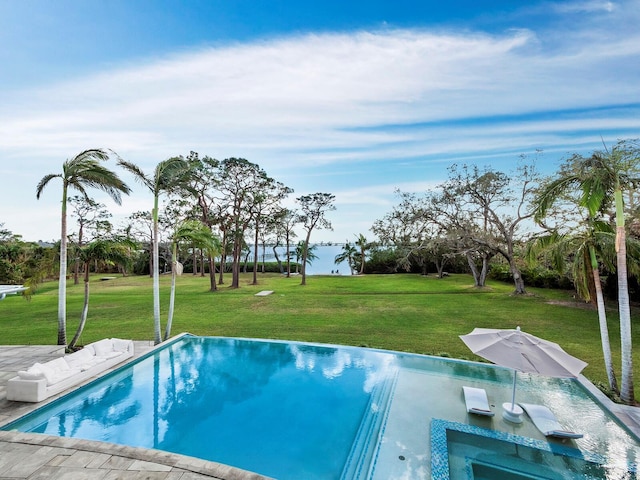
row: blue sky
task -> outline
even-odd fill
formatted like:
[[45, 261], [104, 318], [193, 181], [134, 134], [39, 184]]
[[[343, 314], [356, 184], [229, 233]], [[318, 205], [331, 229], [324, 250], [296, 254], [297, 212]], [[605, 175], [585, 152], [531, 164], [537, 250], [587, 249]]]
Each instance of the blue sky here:
[[[574, 152], [587, 153], [620, 138], [640, 138], [640, 0], [537, 2], [489, 1], [334, 1], [74, 0], [0, 0], [0, 178], [0, 224], [29, 241], [58, 239], [60, 184], [51, 183], [38, 202], [34, 187], [45, 174], [61, 172], [62, 161], [87, 148], [109, 148], [149, 173], [160, 160], [194, 150], [219, 159], [235, 156], [257, 163], [272, 176], [295, 190], [293, 197], [315, 192], [336, 194], [336, 211], [329, 214], [335, 231], [317, 231], [311, 240], [352, 241], [359, 232], [372, 237], [369, 227], [395, 205], [394, 190], [421, 192], [443, 181], [452, 162], [487, 165], [509, 173], [521, 154], [533, 156], [542, 149], [537, 166], [545, 173], [552, 173], [562, 159]], [[95, 192], [114, 214], [114, 223], [134, 211], [151, 209], [151, 201], [143, 188], [124, 175], [135, 191], [119, 207]]]

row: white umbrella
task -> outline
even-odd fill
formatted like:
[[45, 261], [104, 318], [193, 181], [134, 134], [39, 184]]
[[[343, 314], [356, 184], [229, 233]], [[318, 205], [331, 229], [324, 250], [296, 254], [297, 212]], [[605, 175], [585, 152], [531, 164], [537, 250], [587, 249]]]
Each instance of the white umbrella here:
[[563, 378], [577, 377], [588, 364], [564, 351], [557, 343], [551, 342], [521, 331], [519, 326], [515, 329], [509, 329], [505, 330], [497, 329], [475, 328], [470, 334], [459, 336], [470, 349], [474, 353], [496, 364], [514, 369], [513, 391], [511, 406], [512, 413], [515, 407], [516, 377], [517, 372], [535, 373], [547, 376]]

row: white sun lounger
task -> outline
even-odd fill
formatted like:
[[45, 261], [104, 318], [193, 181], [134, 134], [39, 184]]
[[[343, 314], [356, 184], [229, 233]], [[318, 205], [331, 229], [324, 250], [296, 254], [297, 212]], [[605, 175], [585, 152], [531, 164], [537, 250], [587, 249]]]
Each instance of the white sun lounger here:
[[519, 404], [531, 419], [535, 426], [546, 436], [550, 436], [562, 438], [582, 438], [584, 434], [569, 431], [562, 427], [551, 410], [547, 407], [543, 405], [521, 403]]
[[490, 408], [486, 392], [484, 389], [472, 387], [463, 386], [465, 401], [467, 412], [479, 415], [490, 416], [494, 416], [494, 412]]

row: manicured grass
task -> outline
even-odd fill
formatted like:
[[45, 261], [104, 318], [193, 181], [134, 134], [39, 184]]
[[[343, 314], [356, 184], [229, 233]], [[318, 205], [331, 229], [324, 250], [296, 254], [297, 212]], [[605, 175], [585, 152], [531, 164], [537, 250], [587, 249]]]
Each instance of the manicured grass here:
[[[307, 286], [301, 286], [299, 277], [286, 278], [276, 274], [259, 275], [259, 285], [250, 285], [252, 275], [242, 276], [241, 289], [231, 289], [222, 284], [217, 292], [208, 292], [208, 277], [185, 275], [178, 278], [173, 333], [187, 332], [202, 335], [280, 339], [353, 345], [478, 360], [457, 336], [470, 332], [474, 327], [511, 328], [520, 325], [525, 331], [559, 343], [566, 351], [590, 363], [583, 373], [594, 381], [606, 383], [596, 310], [574, 301], [570, 292], [534, 289], [526, 296], [513, 296], [511, 284], [490, 282], [486, 289], [474, 289], [470, 275], [452, 275], [443, 279], [406, 274], [359, 276], [308, 276]], [[112, 336], [144, 340], [153, 338], [152, 292], [151, 278], [145, 277], [118, 277], [104, 282], [97, 276], [92, 280], [89, 316], [81, 344]], [[43, 284], [29, 302], [12, 297], [0, 302], [0, 330], [3, 336], [2, 344], [53, 344], [57, 338], [57, 282]], [[83, 300], [83, 286], [70, 283], [67, 296], [68, 338], [73, 337]], [[608, 312], [613, 355], [619, 372], [619, 331], [616, 309]], [[161, 304], [163, 327], [166, 321], [170, 282], [169, 275], [161, 277]], [[633, 311], [633, 332], [640, 327], [640, 315]], [[262, 290], [274, 290], [271, 296], [257, 298], [254, 294]], [[634, 361], [637, 370], [640, 354], [635, 354]]]

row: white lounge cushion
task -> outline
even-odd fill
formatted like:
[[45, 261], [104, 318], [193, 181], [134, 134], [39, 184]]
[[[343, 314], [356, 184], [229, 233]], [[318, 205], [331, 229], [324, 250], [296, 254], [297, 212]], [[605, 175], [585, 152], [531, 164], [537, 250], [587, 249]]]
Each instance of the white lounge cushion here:
[[494, 412], [490, 408], [487, 395], [485, 389], [463, 386], [464, 395], [467, 412], [479, 415], [490, 416], [494, 416]]
[[547, 407], [543, 405], [521, 403], [519, 404], [531, 419], [535, 426], [546, 436], [551, 436], [563, 438], [570, 438], [575, 439], [583, 437], [583, 434], [567, 430], [559, 423], [551, 410]]
[[[78, 369], [71, 369], [62, 358], [52, 361], [42, 364], [36, 363], [33, 368], [42, 372], [47, 382], [47, 386], [53, 385], [81, 371]], [[57, 362], [56, 360], [62, 360], [62, 362]]]
[[66, 372], [70, 370], [70, 366], [69, 365], [66, 361], [64, 357], [60, 357], [43, 364], [53, 369], [54, 371], [59, 372]]
[[33, 371], [31, 370], [26, 370], [28, 371], [21, 370], [23, 371], [18, 371], [18, 375], [21, 379], [28, 380], [37, 380], [44, 379], [45, 377], [43, 372], [38, 370]]
[[112, 339], [113, 346], [113, 350], [119, 352], [126, 352], [128, 351], [131, 344], [131, 340], [126, 340], [115, 338]]
[[113, 341], [110, 339], [103, 339], [92, 344], [95, 351], [95, 356], [106, 357], [114, 351], [113, 345]]
[[66, 361], [70, 367], [80, 367], [84, 364], [91, 362], [94, 357], [94, 352], [84, 348], [71, 354], [64, 356]]

